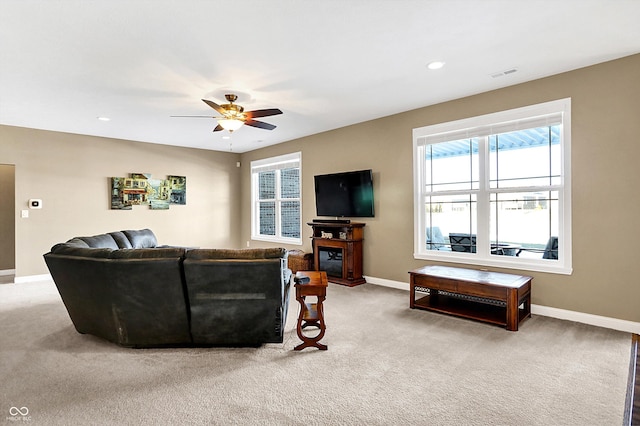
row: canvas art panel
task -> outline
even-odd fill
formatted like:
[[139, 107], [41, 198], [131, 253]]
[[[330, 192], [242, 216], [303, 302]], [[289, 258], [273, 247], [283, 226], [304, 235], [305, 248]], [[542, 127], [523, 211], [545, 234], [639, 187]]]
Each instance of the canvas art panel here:
[[186, 205], [186, 177], [172, 175], [167, 177], [167, 179], [154, 179], [150, 173], [130, 173], [129, 177], [111, 177], [111, 209], [120, 210], [131, 210], [133, 205], [148, 205], [153, 210], [165, 210], [169, 209], [170, 204]]

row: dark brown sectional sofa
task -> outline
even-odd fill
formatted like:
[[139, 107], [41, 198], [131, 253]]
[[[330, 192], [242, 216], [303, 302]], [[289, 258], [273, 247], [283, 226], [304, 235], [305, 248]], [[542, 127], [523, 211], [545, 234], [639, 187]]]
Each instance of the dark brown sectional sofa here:
[[56, 244], [44, 258], [76, 330], [81, 333], [94, 335], [126, 347], [207, 346], [258, 346], [264, 343], [281, 343], [289, 304], [289, 292], [292, 275], [287, 266], [287, 251], [283, 248], [229, 250], [225, 249], [202, 249], [166, 246], [158, 246], [156, 237], [150, 229], [121, 231], [87, 237], [75, 237], [65, 243]]

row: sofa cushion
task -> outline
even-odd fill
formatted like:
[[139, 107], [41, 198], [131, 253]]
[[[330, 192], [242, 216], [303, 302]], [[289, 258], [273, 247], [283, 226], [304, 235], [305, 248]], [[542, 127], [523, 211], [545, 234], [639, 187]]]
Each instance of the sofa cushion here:
[[123, 249], [128, 249], [133, 248], [130, 241], [129, 240], [125, 234], [121, 231], [117, 231], [115, 232], [111, 232], [109, 233], [116, 242], [118, 246], [118, 248]]
[[85, 237], [76, 237], [85, 242], [89, 247], [94, 248], [106, 248], [117, 249], [119, 248], [116, 242], [111, 235], [107, 234], [102, 234], [93, 236]]
[[253, 249], [195, 249], [187, 251], [186, 258], [196, 260], [219, 259], [262, 259], [285, 258], [287, 254], [287, 250], [283, 248], [255, 248]]
[[149, 229], [143, 229], [141, 230], [126, 230], [122, 231], [126, 236], [130, 242], [132, 247], [136, 249], [141, 248], [153, 248], [157, 246], [157, 240], [155, 234]]

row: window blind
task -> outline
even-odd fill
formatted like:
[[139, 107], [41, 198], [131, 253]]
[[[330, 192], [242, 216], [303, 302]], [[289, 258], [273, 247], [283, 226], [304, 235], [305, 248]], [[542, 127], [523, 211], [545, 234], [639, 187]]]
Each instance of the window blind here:
[[301, 153], [297, 153], [289, 154], [271, 158], [264, 160], [251, 161], [251, 172], [256, 173], [293, 168], [299, 168], [301, 163]]
[[445, 132], [437, 133], [420, 137], [417, 140], [418, 145], [421, 146], [444, 142], [462, 140], [477, 137], [481, 137], [540, 127], [544, 127], [562, 124], [563, 112], [557, 112], [549, 114], [521, 119], [472, 127]]

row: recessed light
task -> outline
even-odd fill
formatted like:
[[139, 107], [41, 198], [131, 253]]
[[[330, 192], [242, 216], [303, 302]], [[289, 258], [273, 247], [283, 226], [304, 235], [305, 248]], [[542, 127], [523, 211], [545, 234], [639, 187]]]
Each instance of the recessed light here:
[[96, 118], [100, 121], [106, 121], [104, 122], [110, 121], [110, 118], [109, 117], [99, 116]]
[[231, 139], [231, 137], [227, 135], [226, 136], [222, 136], [222, 139], [226, 140]]
[[439, 61], [435, 61], [430, 63], [426, 67], [431, 70], [436, 70], [442, 68], [445, 64], [445, 62]]

